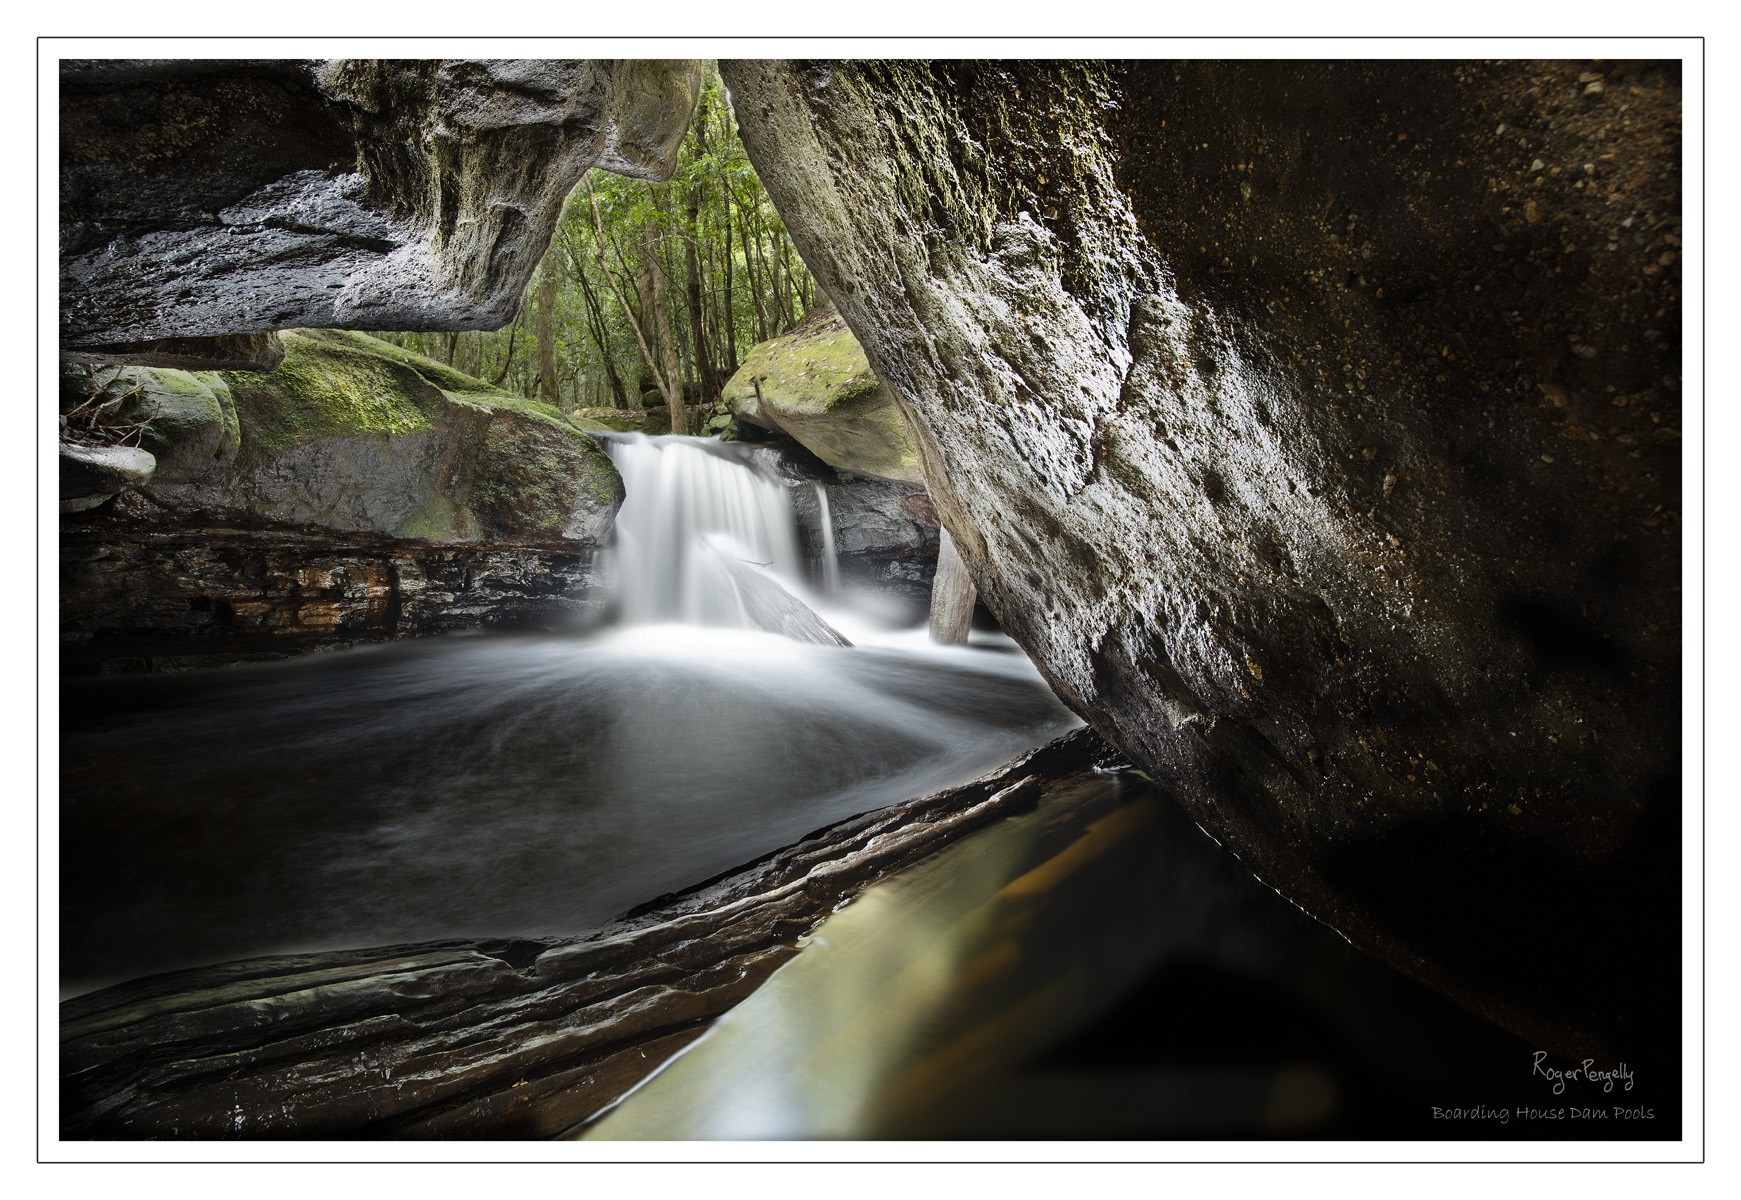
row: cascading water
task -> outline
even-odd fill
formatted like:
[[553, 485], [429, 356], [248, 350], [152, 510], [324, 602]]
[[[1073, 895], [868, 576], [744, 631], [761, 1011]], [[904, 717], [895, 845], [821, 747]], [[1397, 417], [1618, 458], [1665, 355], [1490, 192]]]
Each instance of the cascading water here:
[[695, 438], [620, 435], [608, 440], [628, 492], [615, 530], [620, 624], [588, 634], [447, 637], [189, 675], [67, 682], [61, 696], [79, 719], [63, 727], [62, 839], [82, 864], [76, 885], [63, 890], [62, 974], [67, 994], [134, 975], [272, 952], [345, 948], [454, 937], [570, 934], [765, 853], [832, 821], [967, 780], [1076, 724], [1019, 652], [930, 646], [923, 629], [888, 630], [810, 592], [787, 489], [756, 469], [750, 451]]
[[616, 568], [620, 618], [626, 625], [674, 621], [697, 625], [765, 628], [755, 615], [758, 577], [800, 597], [804, 591], [804, 565], [797, 543], [793, 510], [785, 489], [733, 455], [728, 445], [706, 438], [625, 434], [606, 438], [605, 445], [625, 482], [626, 498], [616, 522]]

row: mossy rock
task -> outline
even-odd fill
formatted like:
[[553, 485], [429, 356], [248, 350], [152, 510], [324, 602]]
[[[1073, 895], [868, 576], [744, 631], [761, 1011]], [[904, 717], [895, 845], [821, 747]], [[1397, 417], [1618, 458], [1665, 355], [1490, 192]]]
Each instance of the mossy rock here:
[[152, 494], [172, 507], [235, 514], [277, 522], [443, 542], [597, 540], [607, 532], [622, 494], [620, 477], [593, 437], [553, 407], [513, 395], [422, 356], [359, 332], [308, 330], [285, 333], [285, 360], [271, 375], [235, 372], [216, 377], [232, 396], [240, 430], [240, 448], [228, 470], [190, 485], [153, 487]]
[[646, 411], [642, 409], [590, 408], [572, 409], [568, 418], [581, 427], [597, 431], [636, 432], [646, 432]]
[[157, 483], [187, 483], [225, 468], [236, 456], [241, 441], [238, 420], [231, 392], [218, 373], [135, 366], [115, 367], [68, 365], [61, 370], [62, 410], [93, 404], [100, 406], [104, 425], [113, 430], [137, 429], [137, 445], [154, 456], [157, 466], [152, 478]]
[[737, 419], [791, 436], [819, 458], [838, 469], [896, 481], [922, 483], [923, 476], [907, 422], [891, 390], [874, 374], [858, 341], [832, 307], [815, 312], [790, 333], [755, 346], [723, 390], [723, 399]]

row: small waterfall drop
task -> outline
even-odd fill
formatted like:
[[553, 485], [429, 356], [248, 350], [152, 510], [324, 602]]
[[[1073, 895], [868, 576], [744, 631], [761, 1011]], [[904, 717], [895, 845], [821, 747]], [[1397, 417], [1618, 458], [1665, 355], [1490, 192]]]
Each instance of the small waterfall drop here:
[[822, 563], [824, 592], [829, 597], [837, 596], [840, 591], [839, 565], [833, 529], [831, 510], [827, 490], [820, 482], [813, 485], [818, 503], [819, 521], [823, 552]]
[[616, 570], [620, 620], [629, 625], [667, 623], [765, 629], [805, 641], [846, 644], [846, 640], [810, 610], [793, 509], [785, 487], [759, 473], [728, 446], [709, 438], [623, 434], [603, 439], [625, 482], [626, 499], [616, 519]]

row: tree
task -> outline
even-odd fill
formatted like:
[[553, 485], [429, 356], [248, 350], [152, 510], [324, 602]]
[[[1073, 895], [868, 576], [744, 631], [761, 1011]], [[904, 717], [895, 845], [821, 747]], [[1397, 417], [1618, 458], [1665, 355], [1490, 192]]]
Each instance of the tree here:
[[739, 364], [740, 352], [787, 329], [805, 312], [815, 288], [745, 154], [725, 90], [710, 65], [695, 118], [671, 181], [655, 186], [596, 171], [571, 195], [526, 302], [510, 326], [497, 332], [387, 334], [388, 339], [530, 397], [557, 404], [635, 406], [641, 401], [635, 381], [648, 378], [671, 410], [673, 431], [687, 430], [694, 405], [710, 406]]

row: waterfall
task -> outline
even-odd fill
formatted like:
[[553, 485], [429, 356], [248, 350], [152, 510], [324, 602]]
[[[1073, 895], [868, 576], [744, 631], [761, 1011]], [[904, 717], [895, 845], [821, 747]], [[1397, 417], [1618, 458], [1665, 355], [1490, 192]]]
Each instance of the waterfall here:
[[813, 484], [818, 503], [819, 521], [823, 552], [822, 559], [824, 593], [829, 596], [838, 596], [840, 589], [839, 565], [834, 536], [830, 504], [826, 488], [820, 483]]
[[799, 599], [807, 593], [792, 506], [785, 487], [755, 471], [730, 445], [699, 437], [621, 434], [602, 439], [625, 482], [626, 499], [616, 519], [616, 578], [620, 617], [623, 624], [679, 623], [772, 630], [806, 641], [847, 643]]

